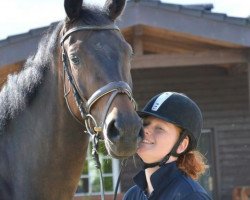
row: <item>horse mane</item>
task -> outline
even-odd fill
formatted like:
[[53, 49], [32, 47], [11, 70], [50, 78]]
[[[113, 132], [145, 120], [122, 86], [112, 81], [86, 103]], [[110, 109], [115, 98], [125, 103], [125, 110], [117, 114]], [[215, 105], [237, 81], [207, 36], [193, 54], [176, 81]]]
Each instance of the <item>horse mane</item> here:
[[43, 82], [46, 70], [50, 67], [52, 57], [56, 42], [58, 38], [58, 31], [60, 30], [61, 24], [58, 24], [56, 28], [52, 24], [45, 35], [42, 39], [38, 46], [38, 50], [35, 55], [29, 57], [25, 63], [21, 72], [8, 75], [7, 80], [5, 84], [2, 88], [0, 92], [0, 135], [9, 120], [14, 118], [22, 111], [26, 108], [29, 103], [34, 97], [38, 88]]

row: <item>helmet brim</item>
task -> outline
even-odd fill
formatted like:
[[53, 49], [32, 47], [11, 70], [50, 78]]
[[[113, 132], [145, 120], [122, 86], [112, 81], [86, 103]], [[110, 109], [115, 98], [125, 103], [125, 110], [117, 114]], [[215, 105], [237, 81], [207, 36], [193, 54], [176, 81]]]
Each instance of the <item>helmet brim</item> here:
[[167, 118], [154, 113], [142, 111], [137, 111], [137, 115], [138, 113], [139, 117], [144, 118], [151, 116], [162, 120], [169, 123], [173, 124], [178, 127], [182, 129], [186, 129], [186, 128], [181, 126], [177, 123], [176, 122], [171, 120]]
[[137, 111], [137, 113], [141, 118], [150, 117], [148, 116], [153, 116], [158, 118], [160, 117], [155, 114], [149, 113], [150, 112], [141, 111]]
[[137, 111], [137, 113], [141, 118], [145, 118], [150, 116], [158, 118], [167, 122], [172, 123], [178, 126], [179, 126], [179, 125], [172, 121], [166, 118], [154, 113], [142, 111]]

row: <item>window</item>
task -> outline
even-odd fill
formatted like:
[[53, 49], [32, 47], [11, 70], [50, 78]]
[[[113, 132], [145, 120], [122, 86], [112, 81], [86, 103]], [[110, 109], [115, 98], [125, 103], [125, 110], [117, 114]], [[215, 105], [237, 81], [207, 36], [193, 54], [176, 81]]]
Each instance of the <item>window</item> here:
[[[92, 143], [89, 143], [89, 145], [87, 155], [82, 173], [78, 186], [76, 193], [77, 197], [79, 195], [100, 195], [101, 193], [100, 182], [99, 172], [100, 171], [95, 168], [95, 164], [91, 154], [92, 148]], [[99, 150], [98, 148], [99, 157], [103, 174], [104, 188], [105, 194], [113, 194], [115, 187], [119, 174], [119, 160], [115, 159], [112, 159], [107, 153], [105, 147], [104, 142], [100, 141], [99, 144]]]
[[215, 154], [216, 149], [215, 140], [215, 134], [213, 129], [203, 129], [202, 132], [199, 142], [198, 150], [205, 156], [208, 162], [209, 166], [209, 168], [205, 174], [201, 177], [199, 181], [204, 188], [205, 188], [208, 193], [213, 199], [218, 199], [216, 198], [215, 198], [217, 194], [216, 187], [216, 182], [218, 182], [214, 179], [216, 178], [215, 173], [216, 169]]

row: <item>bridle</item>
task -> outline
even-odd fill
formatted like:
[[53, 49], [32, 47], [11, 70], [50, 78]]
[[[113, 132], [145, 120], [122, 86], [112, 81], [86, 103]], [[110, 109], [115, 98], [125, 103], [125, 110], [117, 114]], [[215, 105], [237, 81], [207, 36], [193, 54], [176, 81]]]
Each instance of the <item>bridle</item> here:
[[[73, 91], [73, 95], [82, 118], [84, 122], [86, 128], [85, 132], [89, 134], [91, 138], [93, 144], [92, 155], [96, 163], [95, 166], [99, 170], [100, 174], [100, 180], [101, 188], [102, 200], [104, 200], [104, 191], [102, 174], [101, 167], [97, 150], [98, 148], [98, 143], [100, 138], [100, 134], [103, 130], [105, 120], [109, 111], [111, 105], [117, 95], [122, 94], [126, 94], [130, 100], [133, 104], [136, 110], [136, 103], [132, 95], [132, 91], [130, 87], [127, 83], [123, 81], [111, 82], [107, 84], [100, 88], [91, 95], [89, 99], [84, 98], [81, 94], [75, 80], [70, 67], [69, 66], [68, 57], [64, 45], [65, 40], [73, 33], [78, 31], [91, 30], [99, 31], [104, 30], [116, 30], [120, 31], [116, 25], [112, 24], [111, 25], [101, 26], [93, 26], [89, 25], [76, 27], [69, 30], [64, 34], [60, 41], [61, 46], [62, 50], [63, 74], [64, 79], [65, 79], [65, 74], [69, 82]], [[101, 125], [98, 125], [95, 118], [91, 114], [91, 109], [94, 104], [100, 99], [109, 94], [110, 94], [107, 104], [104, 109], [103, 115], [101, 119]], [[79, 122], [83, 124], [75, 115], [72, 111], [68, 102], [67, 97], [71, 90], [66, 91], [65, 80], [64, 80], [64, 95], [66, 102], [68, 108], [73, 117]], [[114, 198], [116, 198], [116, 193]]]
[[[89, 25], [84, 26], [76, 27], [69, 30], [64, 34], [60, 42], [62, 47], [62, 59], [64, 67], [64, 71], [72, 87], [75, 99], [82, 118], [85, 122], [86, 127], [87, 131], [91, 134], [101, 132], [103, 127], [104, 123], [100, 126], [97, 126], [96, 120], [91, 114], [91, 108], [93, 105], [95, 103], [104, 96], [108, 94], [112, 93], [104, 110], [104, 114], [102, 118], [102, 122], [104, 122], [110, 107], [114, 99], [119, 93], [123, 93], [127, 95], [136, 109], [136, 103], [132, 95], [132, 91], [130, 87], [126, 82], [122, 81], [115, 82], [111, 82], [104, 86], [100, 88], [95, 92], [92, 95], [88, 100], [82, 96], [77, 85], [73, 75], [68, 65], [68, 58], [67, 54], [63, 45], [65, 40], [69, 37], [72, 33], [85, 30], [118, 30], [119, 32], [119, 28], [115, 25], [111, 25], [101, 26], [87, 26]], [[91, 127], [91, 120], [94, 124], [93, 130]], [[66, 91], [65, 96], [67, 97], [68, 93]], [[70, 111], [71, 111], [70, 107], [68, 106]]]

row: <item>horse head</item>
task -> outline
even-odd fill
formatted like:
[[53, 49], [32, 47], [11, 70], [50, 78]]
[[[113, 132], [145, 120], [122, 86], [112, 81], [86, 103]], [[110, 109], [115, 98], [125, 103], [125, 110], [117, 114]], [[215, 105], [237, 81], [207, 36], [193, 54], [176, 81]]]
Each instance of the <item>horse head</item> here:
[[66, 91], [72, 89], [66, 96], [69, 108], [73, 114], [82, 123], [84, 118], [87, 129], [94, 134], [100, 132], [105, 141], [106, 148], [109, 154], [117, 158], [132, 156], [136, 151], [138, 143], [141, 139], [142, 128], [141, 121], [135, 110], [135, 104], [132, 95], [132, 83], [130, 71], [131, 67], [130, 63], [132, 54], [132, 50], [129, 44], [125, 40], [115, 23], [116, 18], [122, 13], [125, 5], [125, 0], [117, 0], [109, 1], [105, 5], [103, 11], [88, 8], [83, 5], [83, 0], [65, 0], [64, 4], [67, 17], [65, 21], [64, 27], [61, 32], [61, 41], [64, 63], [69, 82], [65, 79]]

